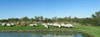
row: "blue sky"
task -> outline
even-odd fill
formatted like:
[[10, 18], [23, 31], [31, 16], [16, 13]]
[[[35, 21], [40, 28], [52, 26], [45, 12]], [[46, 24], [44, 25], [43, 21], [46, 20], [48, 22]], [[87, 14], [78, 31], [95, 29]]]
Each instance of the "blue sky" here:
[[87, 17], [91, 17], [91, 14], [95, 14], [94, 13], [100, 10], [100, 0], [0, 0], [0, 19], [15, 18], [19, 18], [27, 16], [27, 17], [32, 18], [35, 16], [41, 16], [48, 17], [48, 18], [57, 16], [58, 17], [69, 17], [67, 16], [76, 17], [83, 18]]

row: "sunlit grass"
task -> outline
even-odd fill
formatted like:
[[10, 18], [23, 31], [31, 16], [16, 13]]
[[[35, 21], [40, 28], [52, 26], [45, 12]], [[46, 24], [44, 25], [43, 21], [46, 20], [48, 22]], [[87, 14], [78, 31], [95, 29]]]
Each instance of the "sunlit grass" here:
[[38, 27], [32, 26], [34, 27], [28, 26], [24, 26], [19, 27], [17, 26], [11, 27], [1, 26], [0, 24], [0, 30], [49, 30], [53, 29], [60, 30], [74, 30], [72, 31], [76, 30], [74, 31], [80, 31], [88, 33], [96, 37], [99, 37], [100, 35], [100, 27], [92, 26], [85, 26], [77, 24], [72, 24], [76, 27], [72, 28], [67, 28], [63, 27], [59, 28], [57, 27], [49, 26], [49, 29], [46, 28], [41, 25], [36, 26]]

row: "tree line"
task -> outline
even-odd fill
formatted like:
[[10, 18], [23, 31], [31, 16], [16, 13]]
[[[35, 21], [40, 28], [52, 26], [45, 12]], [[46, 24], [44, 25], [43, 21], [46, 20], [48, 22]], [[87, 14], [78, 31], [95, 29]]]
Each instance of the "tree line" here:
[[20, 20], [21, 23], [25, 25], [27, 25], [27, 23], [56, 23], [54, 22], [59, 23], [79, 23], [83, 25], [89, 25], [96, 26], [100, 26], [100, 11], [99, 11], [94, 14], [92, 14], [90, 18], [76, 18], [78, 17], [71, 18], [71, 16], [62, 18], [55, 17], [49, 18], [45, 18], [42, 16], [34, 16], [34, 18], [22, 17], [23, 18], [18, 19], [20, 18], [12, 18], [4, 19], [0, 20], [0, 22], [14, 23], [15, 23], [19, 20]]

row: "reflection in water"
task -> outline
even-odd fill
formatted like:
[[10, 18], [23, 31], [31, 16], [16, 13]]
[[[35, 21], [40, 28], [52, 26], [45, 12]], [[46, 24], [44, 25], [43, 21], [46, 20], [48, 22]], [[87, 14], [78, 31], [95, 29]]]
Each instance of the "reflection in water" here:
[[0, 37], [84, 37], [82, 34], [78, 33], [70, 34], [72, 33], [59, 33], [55, 32], [57, 33], [53, 32], [32, 32], [34, 33], [28, 32], [1, 32], [0, 35]]
[[82, 37], [82, 35], [81, 34], [73, 35], [54, 35], [49, 34], [45, 35], [41, 35], [44, 37]]
[[18, 31], [18, 37], [20, 37], [20, 33]]

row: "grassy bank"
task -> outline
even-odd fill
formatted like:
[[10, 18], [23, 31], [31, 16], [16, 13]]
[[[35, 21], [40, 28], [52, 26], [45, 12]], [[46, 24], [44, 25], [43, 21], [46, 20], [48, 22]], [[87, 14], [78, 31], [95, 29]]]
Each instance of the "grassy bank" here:
[[77, 31], [82, 32], [80, 31], [87, 33], [88, 33], [94, 36], [95, 37], [99, 37], [100, 35], [100, 27], [90, 26], [85, 26], [77, 24], [74, 24], [75, 28], [63, 28], [65, 27], [60, 28], [49, 26], [49, 29], [47, 29], [41, 25], [40, 25], [36, 27], [25, 26], [17, 27], [18, 26], [10, 27], [4, 27], [0, 25], [0, 29], [1, 31], [6, 30], [6, 31], [11, 30], [20, 31], [18, 30], [22, 31], [26, 31], [24, 30], [29, 31], [27, 30], [36, 31], [41, 31], [39, 30], [43, 31], [41, 30], [48, 31], [52, 30], [51, 31], [53, 30], [58, 31], [60, 30], [64, 31], [62, 30], [73, 31]]

